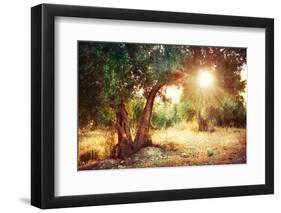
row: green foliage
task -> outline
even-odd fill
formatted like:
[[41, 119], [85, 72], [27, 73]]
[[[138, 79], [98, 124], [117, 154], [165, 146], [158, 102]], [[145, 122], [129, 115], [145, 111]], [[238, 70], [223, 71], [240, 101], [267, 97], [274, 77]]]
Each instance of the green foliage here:
[[[78, 42], [79, 60], [79, 127], [88, 126], [91, 122], [94, 126], [98, 125], [105, 126], [113, 126], [115, 121], [115, 110], [120, 103], [125, 103], [129, 116], [130, 125], [136, 126], [143, 112], [143, 108], [145, 104], [145, 98], [155, 84], [162, 84], [169, 85], [174, 84], [181, 85], [184, 89], [184, 96], [180, 102], [174, 105], [167, 102], [165, 105], [157, 104], [153, 107], [152, 124], [155, 128], [164, 128], [175, 124], [181, 121], [190, 121], [196, 117], [198, 110], [206, 109], [208, 119], [221, 126], [231, 126], [244, 127], [246, 123], [246, 110], [244, 104], [244, 100], [241, 94], [245, 90], [246, 82], [241, 79], [241, 72], [246, 62], [246, 49], [240, 48], [197, 47], [178, 45], [144, 44], [139, 44], [100, 42]], [[194, 78], [199, 69], [204, 67], [208, 67], [216, 77], [219, 92], [213, 92], [212, 97], [196, 92], [196, 82]], [[222, 97], [229, 97], [226, 101]], [[143, 95], [139, 92], [143, 90]]]
[[[107, 107], [114, 109], [121, 103], [127, 103], [136, 96], [137, 92], [142, 88], [145, 96], [154, 85], [159, 83], [164, 84], [168, 83], [173, 80], [173, 76], [177, 70], [181, 68], [181, 62], [188, 56], [183, 46], [169, 45], [145, 44], [113, 43], [89, 42], [79, 42], [79, 122], [82, 126], [99, 117], [98, 113]], [[135, 113], [134, 123], [140, 112], [140, 108], [135, 108], [139, 111]]]
[[231, 98], [230, 98], [226, 100], [221, 108], [209, 108], [208, 113], [208, 119], [211, 120], [215, 121], [215, 122], [217, 126], [230, 127], [246, 127], [246, 108], [244, 103], [235, 99]]
[[164, 103], [159, 103], [155, 104], [153, 110], [151, 123], [154, 128], [158, 129], [171, 127], [172, 126], [183, 121], [191, 121], [193, 117], [195, 112], [191, 109], [188, 106], [186, 102], [181, 102], [176, 104], [172, 104], [168, 102]]
[[135, 127], [136, 127], [140, 119], [143, 112], [144, 107], [145, 103], [145, 99], [143, 98], [134, 98], [129, 101], [127, 105], [127, 111], [129, 115], [129, 120], [130, 126]]
[[246, 125], [246, 109], [243, 103], [232, 99], [231, 99], [227, 101], [226, 101], [223, 107], [223, 124], [229, 126], [241, 127], [245, 127]]
[[94, 118], [93, 118], [95, 121], [95, 123], [101, 126], [107, 126], [105, 127], [113, 126], [115, 122], [115, 114], [111, 108], [106, 108], [97, 112], [93, 113], [94, 114]]
[[155, 104], [154, 105], [154, 109], [153, 109], [151, 122], [152, 126], [153, 127], [157, 129], [166, 128], [170, 126], [171, 126], [174, 114], [173, 109], [172, 107], [167, 107], [167, 104], [163, 104], [157, 103]]
[[184, 120], [188, 122], [193, 120], [196, 114], [196, 110], [191, 106], [187, 100], [182, 97], [180, 103], [178, 105], [178, 116], [180, 120]]

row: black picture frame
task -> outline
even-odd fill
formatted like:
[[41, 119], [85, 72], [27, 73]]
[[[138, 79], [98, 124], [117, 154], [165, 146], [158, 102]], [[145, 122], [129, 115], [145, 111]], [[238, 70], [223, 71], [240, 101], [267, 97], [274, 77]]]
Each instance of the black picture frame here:
[[[147, 202], [204, 198], [215, 198], [219, 197], [270, 194], [274, 193], [274, 20], [269, 18], [263, 18], [217, 15], [154, 11], [94, 7], [42, 4], [31, 8], [31, 113], [31, 204], [37, 207], [45, 209], [50, 208], [70, 207], [113, 204]], [[63, 196], [57, 197], [54, 195], [55, 183], [54, 159], [55, 141], [55, 109], [54, 60], [54, 21], [57, 16], [69, 17], [92, 18], [140, 21], [152, 22], [173, 23], [191, 24], [261, 28], [265, 29], [266, 38], [265, 59], [265, 71], [266, 75], [265, 82], [266, 104], [265, 133], [265, 184], [257, 185], [235, 186], [231, 186], [207, 188], [152, 191], [121, 193]]]

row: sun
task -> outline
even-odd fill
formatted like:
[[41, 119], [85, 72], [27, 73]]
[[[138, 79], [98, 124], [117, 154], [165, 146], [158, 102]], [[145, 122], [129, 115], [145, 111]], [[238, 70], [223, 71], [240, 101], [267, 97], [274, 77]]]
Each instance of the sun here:
[[212, 87], [212, 86], [214, 82], [214, 78], [212, 74], [211, 75], [210, 71], [206, 70], [200, 70], [199, 74], [198, 75], [198, 83], [201, 88], [208, 88]]

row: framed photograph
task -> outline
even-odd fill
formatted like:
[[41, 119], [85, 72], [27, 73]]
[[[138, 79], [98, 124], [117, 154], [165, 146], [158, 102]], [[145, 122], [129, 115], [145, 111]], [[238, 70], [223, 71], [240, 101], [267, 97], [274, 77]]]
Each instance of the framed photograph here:
[[274, 193], [274, 20], [269, 18], [246, 17], [108, 8], [43, 4], [31, 8], [31, 65], [32, 87], [31, 192], [31, 204], [40, 208], [52, 208], [129, 203], [268, 194]]

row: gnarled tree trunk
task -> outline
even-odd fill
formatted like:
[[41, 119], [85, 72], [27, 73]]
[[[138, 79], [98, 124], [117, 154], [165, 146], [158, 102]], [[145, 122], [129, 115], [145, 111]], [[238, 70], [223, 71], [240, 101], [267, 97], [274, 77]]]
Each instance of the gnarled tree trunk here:
[[163, 84], [155, 85], [151, 90], [147, 98], [146, 103], [142, 117], [139, 123], [135, 138], [134, 143], [135, 149], [138, 150], [143, 147], [148, 146], [152, 144], [152, 141], [150, 137], [149, 132], [151, 118], [154, 101], [157, 93], [163, 85]]
[[152, 112], [154, 101], [157, 93], [164, 84], [154, 86], [151, 90], [147, 98], [143, 114], [138, 125], [136, 135], [134, 141], [132, 139], [129, 125], [128, 114], [123, 103], [119, 105], [118, 109], [116, 113], [116, 125], [118, 136], [118, 143], [114, 149], [113, 157], [118, 158], [124, 159], [144, 147], [153, 144], [149, 134], [149, 130]]
[[118, 137], [118, 143], [115, 147], [113, 151], [113, 157], [118, 158], [122, 158], [122, 159], [126, 157], [132, 153], [134, 147], [133, 146], [133, 141], [131, 135], [129, 124], [128, 115], [127, 111], [126, 111], [124, 103], [121, 103], [118, 107], [118, 109], [116, 113], [116, 125]]

